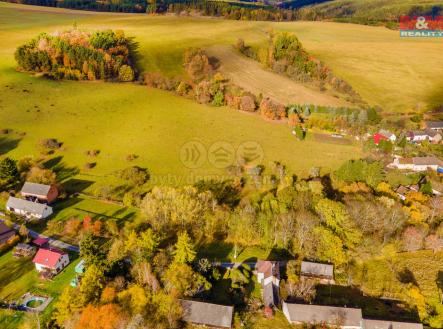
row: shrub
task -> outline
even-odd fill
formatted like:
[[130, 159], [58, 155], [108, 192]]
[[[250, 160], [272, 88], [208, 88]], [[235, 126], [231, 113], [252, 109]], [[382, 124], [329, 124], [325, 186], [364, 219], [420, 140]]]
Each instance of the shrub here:
[[295, 137], [296, 135], [297, 139], [302, 140], [305, 138], [305, 131], [298, 125], [294, 127]]
[[94, 162], [90, 162], [92, 163], [87, 163], [84, 165], [84, 169], [87, 170], [93, 169], [96, 165], [96, 163]]
[[260, 106], [260, 111], [261, 115], [272, 120], [279, 120], [285, 117], [286, 115], [285, 107], [284, 105], [272, 100], [269, 98], [265, 98], [261, 101]]
[[256, 105], [253, 96], [249, 95], [243, 95], [245, 96], [241, 96], [240, 99], [239, 109], [243, 111], [254, 112], [256, 109]]
[[228, 106], [238, 110], [240, 109], [241, 98], [240, 96], [236, 96], [231, 93], [227, 93], [225, 96], [226, 103]]
[[56, 175], [52, 170], [48, 169], [45, 169], [38, 166], [35, 166], [31, 167], [27, 174], [26, 179], [27, 181], [42, 184], [47, 184], [49, 185], [54, 184], [58, 181], [56, 179]]
[[184, 57], [184, 65], [187, 72], [191, 79], [197, 81], [208, 77], [212, 73], [213, 69], [212, 65], [209, 63], [209, 59], [205, 53], [200, 49], [194, 48], [186, 50]]
[[149, 87], [171, 91], [175, 90], [178, 86], [178, 82], [174, 79], [170, 79], [157, 72], [153, 72], [145, 74], [144, 79], [145, 84]]
[[142, 168], [137, 166], [133, 166], [124, 169], [118, 172], [117, 171], [117, 176], [122, 179], [130, 182], [131, 184], [136, 185], [142, 185], [146, 183], [149, 179], [150, 175], [148, 170], [146, 168]]
[[123, 82], [129, 82], [134, 80], [134, 72], [132, 68], [128, 65], [122, 65], [119, 69], [119, 80]]
[[138, 155], [134, 154], [128, 154], [126, 157], [126, 161], [130, 162], [138, 158]]
[[224, 99], [224, 95], [222, 91], [220, 90], [218, 90], [214, 96], [214, 97], [212, 101], [212, 105], [217, 106], [221, 106], [225, 105]]
[[176, 89], [176, 91], [179, 95], [183, 96], [187, 96], [191, 94], [192, 92], [192, 86], [189, 84], [183, 81], [181, 81], [178, 85]]
[[99, 152], [100, 154], [100, 150], [88, 150], [90, 151], [86, 151], [86, 155], [91, 157], [95, 157], [98, 156]]
[[53, 138], [48, 138], [40, 141], [39, 144], [42, 148], [49, 150], [54, 150], [59, 149], [62, 145], [62, 143]]
[[205, 81], [202, 81], [196, 86], [195, 91], [195, 96], [197, 101], [203, 104], [207, 104], [207, 103], [211, 102], [211, 91], [210, 93], [211, 84], [209, 81], [203, 80]]

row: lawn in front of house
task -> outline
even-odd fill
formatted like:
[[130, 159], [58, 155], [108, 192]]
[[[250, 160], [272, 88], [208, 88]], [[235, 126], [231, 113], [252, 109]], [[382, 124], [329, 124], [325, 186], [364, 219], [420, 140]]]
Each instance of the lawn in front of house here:
[[[60, 273], [51, 280], [41, 280], [39, 277], [31, 258], [14, 258], [11, 250], [0, 256], [0, 300], [11, 302], [15, 302], [19, 300], [21, 296], [28, 292], [44, 296], [52, 297], [53, 301], [48, 306], [40, 316], [44, 319], [49, 317], [54, 308], [55, 303], [65, 287], [69, 285], [71, 280], [75, 277], [75, 266], [79, 261], [79, 259], [75, 259], [76, 255], [70, 255], [71, 263]], [[0, 310], [0, 326], [2, 329], [17, 328], [20, 323], [30, 316], [22, 312], [14, 311]]]

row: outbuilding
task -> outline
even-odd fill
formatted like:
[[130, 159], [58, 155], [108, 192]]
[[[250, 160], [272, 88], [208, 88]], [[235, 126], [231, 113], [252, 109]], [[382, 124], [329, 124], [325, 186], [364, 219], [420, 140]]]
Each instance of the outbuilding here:
[[333, 284], [334, 282], [334, 269], [333, 265], [306, 261], [302, 261], [301, 266], [301, 270], [300, 272], [301, 276], [316, 278], [322, 281], [322, 283], [326, 283]]
[[361, 309], [353, 308], [339, 307], [290, 303], [283, 302], [282, 306], [284, 315], [291, 324], [325, 324], [343, 329], [363, 329], [363, 321]]
[[233, 306], [227, 306], [203, 302], [187, 300], [180, 300], [181, 308], [182, 306], [183, 312], [182, 319], [187, 322], [197, 325], [220, 328], [232, 328], [232, 322], [234, 309]]
[[57, 188], [53, 185], [47, 185], [29, 182], [26, 182], [23, 186], [20, 193], [26, 200], [33, 201], [37, 201], [41, 203], [46, 203], [50, 204], [57, 199], [59, 193]]

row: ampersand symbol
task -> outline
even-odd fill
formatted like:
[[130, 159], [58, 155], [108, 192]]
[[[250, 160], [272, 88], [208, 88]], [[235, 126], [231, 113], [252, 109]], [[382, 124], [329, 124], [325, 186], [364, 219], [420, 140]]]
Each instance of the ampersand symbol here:
[[417, 18], [416, 27], [416, 29], [422, 30], [423, 29], [428, 29], [428, 23], [426, 22], [426, 18], [422, 16], [421, 16]]

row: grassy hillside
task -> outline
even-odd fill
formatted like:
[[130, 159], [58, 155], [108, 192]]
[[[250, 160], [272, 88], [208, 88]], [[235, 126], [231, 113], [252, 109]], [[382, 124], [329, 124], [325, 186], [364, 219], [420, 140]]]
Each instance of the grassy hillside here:
[[394, 23], [390, 26], [395, 26], [400, 15], [441, 15], [443, 12], [443, 4], [437, 0], [345, 0], [334, 0], [301, 9], [300, 12], [303, 17], [314, 19], [335, 19], [363, 24]]
[[[84, 173], [83, 178], [94, 181], [114, 171], [134, 164], [148, 167], [159, 183], [187, 183], [183, 178], [224, 173], [208, 164], [197, 170], [186, 169], [179, 161], [179, 149], [186, 141], [198, 139], [207, 147], [216, 141], [227, 141], [237, 146], [244, 141], [256, 141], [264, 148], [266, 166], [275, 160], [281, 161], [300, 174], [307, 173], [312, 166], [321, 166], [327, 169], [334, 168], [347, 158], [360, 156], [357, 146], [322, 143], [312, 138], [302, 142], [295, 141], [286, 125], [264, 121], [257, 116], [244, 114], [225, 108], [212, 108], [160, 91], [132, 84], [56, 82], [16, 72], [13, 54], [17, 46], [39, 33], [70, 28], [75, 22], [80, 29], [94, 30], [106, 28], [123, 29], [139, 43], [142, 69], [174, 75], [183, 73], [181, 62], [183, 51], [190, 46], [204, 47], [233, 44], [239, 36], [251, 43], [263, 42], [270, 28], [295, 32], [307, 49], [331, 67], [337, 75], [350, 82], [368, 103], [381, 105], [387, 111], [408, 112], [420, 105], [423, 110], [432, 102], [438, 102], [442, 83], [443, 68], [440, 64], [441, 46], [438, 40], [401, 40], [397, 33], [384, 28], [321, 22], [282, 23], [227, 21], [218, 19], [82, 12], [67, 10], [0, 3], [0, 85], [2, 96], [0, 102], [0, 128], [11, 128], [15, 130], [14, 135], [2, 136], [1, 153], [9, 151], [12, 156], [38, 155], [35, 144], [43, 138], [56, 138], [65, 144], [57, 154], [64, 166], [82, 168], [86, 162], [97, 162], [96, 168]], [[101, 149], [100, 155], [92, 160], [84, 154], [91, 149]], [[130, 164], [124, 159], [132, 153], [140, 157]]]

